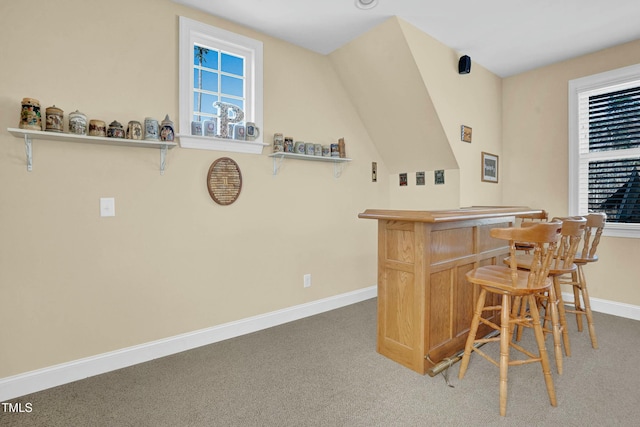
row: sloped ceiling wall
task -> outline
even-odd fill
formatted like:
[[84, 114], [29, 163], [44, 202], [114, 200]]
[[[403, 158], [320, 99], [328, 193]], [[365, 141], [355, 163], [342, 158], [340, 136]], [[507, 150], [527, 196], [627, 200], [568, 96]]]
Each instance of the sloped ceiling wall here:
[[458, 165], [433, 103], [397, 17], [392, 17], [377, 27], [330, 54], [331, 61], [367, 129], [387, 168], [391, 174], [415, 170], [458, 169]]

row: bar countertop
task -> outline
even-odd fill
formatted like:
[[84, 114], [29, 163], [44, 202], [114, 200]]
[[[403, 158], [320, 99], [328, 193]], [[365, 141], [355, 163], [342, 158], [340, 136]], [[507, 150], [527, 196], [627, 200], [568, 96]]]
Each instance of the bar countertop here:
[[388, 220], [422, 222], [433, 223], [458, 221], [508, 216], [510, 215], [517, 216], [533, 214], [543, 212], [539, 209], [533, 209], [523, 206], [473, 206], [464, 208], [448, 210], [419, 211], [415, 210], [394, 210], [368, 209], [358, 215], [359, 218], [369, 219]]

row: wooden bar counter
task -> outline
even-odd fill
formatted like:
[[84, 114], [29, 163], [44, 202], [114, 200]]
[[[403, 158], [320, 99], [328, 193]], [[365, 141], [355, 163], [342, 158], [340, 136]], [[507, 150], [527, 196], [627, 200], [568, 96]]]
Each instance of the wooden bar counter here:
[[[490, 228], [514, 226], [517, 216], [542, 212], [528, 207], [474, 207], [443, 211], [367, 210], [359, 214], [359, 218], [378, 220], [378, 285], [377, 352], [421, 374], [436, 375], [438, 366], [457, 355], [464, 347], [478, 293], [477, 289], [466, 282], [465, 273], [479, 266], [499, 263], [508, 253], [508, 242], [489, 237]], [[479, 330], [478, 336], [489, 334], [489, 328]], [[494, 312], [487, 312], [487, 318], [494, 318]], [[499, 303], [488, 299], [487, 306]]]

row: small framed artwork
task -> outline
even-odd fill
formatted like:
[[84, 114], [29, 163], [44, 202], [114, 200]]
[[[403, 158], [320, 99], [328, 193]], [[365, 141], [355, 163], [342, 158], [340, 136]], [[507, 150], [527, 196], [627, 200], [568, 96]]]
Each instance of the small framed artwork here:
[[464, 125], [462, 125], [461, 128], [461, 140], [465, 142], [470, 143], [472, 142], [472, 128]]
[[399, 185], [402, 186], [407, 186], [408, 184], [408, 182], [407, 173], [400, 173], [399, 176]]
[[425, 172], [416, 172], [416, 185], [425, 185]]
[[482, 152], [481, 155], [482, 181], [487, 182], [498, 183], [499, 161], [499, 156], [486, 152]]
[[434, 181], [435, 185], [440, 185], [445, 183], [444, 172], [444, 170], [438, 170], [434, 171]]

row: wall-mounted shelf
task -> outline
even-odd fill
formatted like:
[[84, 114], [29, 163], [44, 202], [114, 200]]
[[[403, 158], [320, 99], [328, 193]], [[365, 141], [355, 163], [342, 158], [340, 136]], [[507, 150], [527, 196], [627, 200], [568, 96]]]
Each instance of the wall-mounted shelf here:
[[27, 170], [32, 171], [32, 141], [36, 139], [45, 140], [97, 144], [102, 145], [123, 146], [149, 148], [160, 149], [160, 173], [163, 174], [165, 169], [167, 151], [177, 146], [176, 142], [137, 140], [89, 136], [64, 133], [39, 131], [16, 128], [8, 128], [7, 130], [16, 137], [20, 138], [24, 138], [27, 161]]
[[334, 177], [336, 178], [340, 177], [344, 163], [351, 161], [353, 159], [348, 158], [316, 156], [285, 152], [279, 152], [268, 155], [273, 158], [273, 175], [277, 175], [279, 171], [281, 163], [285, 158], [290, 159], [324, 162], [330, 162], [334, 164]]

